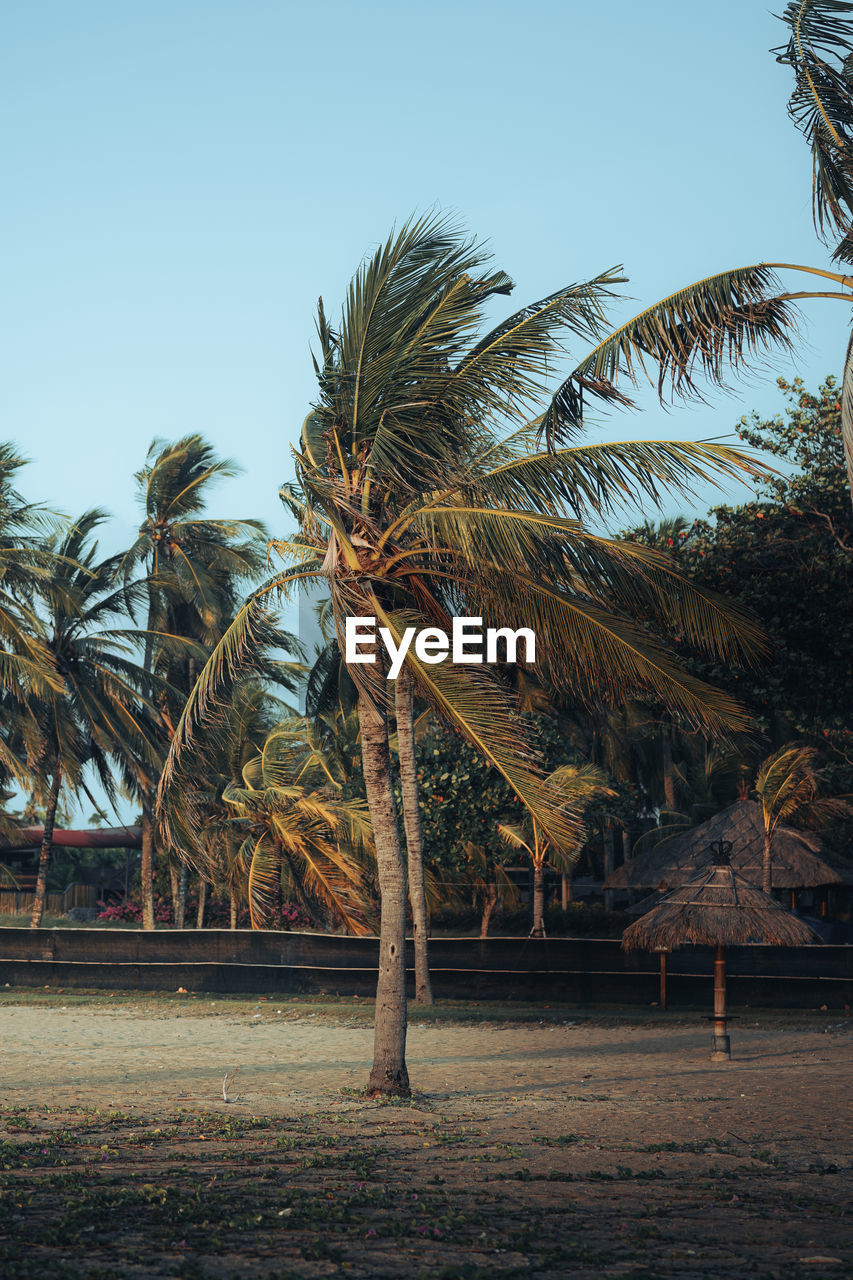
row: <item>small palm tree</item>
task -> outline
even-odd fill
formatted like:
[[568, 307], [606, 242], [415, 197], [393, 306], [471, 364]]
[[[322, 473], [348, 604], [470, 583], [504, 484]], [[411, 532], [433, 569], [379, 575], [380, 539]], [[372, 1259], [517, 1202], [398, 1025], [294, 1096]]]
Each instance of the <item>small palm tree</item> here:
[[520, 904], [519, 891], [504, 867], [484, 846], [468, 841], [463, 846], [467, 874], [465, 884], [473, 893], [474, 900], [481, 913], [480, 938], [486, 939], [493, 912], [498, 905], [507, 910], [516, 910]]
[[[191, 853], [202, 872], [202, 884], [211, 882], [229, 897], [231, 929], [235, 928], [241, 901], [245, 901], [248, 869], [243, 858], [243, 837], [234, 819], [234, 810], [222, 797], [227, 786], [243, 786], [243, 768], [262, 751], [268, 735], [288, 710], [262, 680], [252, 676], [242, 680], [232, 688], [226, 702], [218, 707], [216, 722], [198, 739], [192, 769], [187, 771], [170, 798], [170, 825], [184, 856]], [[182, 869], [188, 864], [182, 857]]]
[[845, 798], [820, 796], [825, 774], [818, 764], [818, 754], [814, 748], [795, 743], [786, 745], [769, 757], [760, 766], [755, 779], [754, 793], [760, 806], [764, 828], [762, 871], [762, 889], [769, 894], [772, 887], [772, 842], [777, 827], [793, 820], [818, 825], [833, 818], [848, 816], [852, 809]]
[[312, 915], [314, 902], [341, 920], [352, 933], [368, 933], [367, 915], [369, 910], [366, 855], [371, 839], [369, 817], [363, 802], [341, 797], [340, 788], [312, 738], [307, 722], [295, 718], [283, 722], [268, 735], [261, 751], [242, 768], [242, 786], [230, 782], [222, 793], [242, 837], [241, 860], [247, 868], [247, 891], [252, 927], [260, 927], [275, 915], [285, 893], [293, 897]]
[[614, 797], [617, 793], [609, 784], [608, 776], [596, 766], [587, 764], [580, 766], [569, 765], [561, 766], [550, 774], [548, 780], [550, 786], [562, 799], [564, 812], [570, 815], [575, 825], [575, 838], [571, 844], [555, 845], [547, 832], [543, 831], [531, 815], [521, 824], [498, 824], [498, 834], [509, 847], [526, 852], [532, 863], [534, 880], [532, 928], [530, 937], [545, 937], [544, 908], [545, 871], [547, 864], [561, 872], [566, 872], [576, 859], [583, 845], [586, 835], [581, 819], [584, 810], [589, 803], [601, 796]]

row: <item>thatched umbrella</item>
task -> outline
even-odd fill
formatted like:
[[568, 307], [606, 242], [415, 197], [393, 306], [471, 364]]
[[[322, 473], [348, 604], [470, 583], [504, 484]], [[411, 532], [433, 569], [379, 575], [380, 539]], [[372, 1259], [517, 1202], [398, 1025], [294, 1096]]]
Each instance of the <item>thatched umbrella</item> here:
[[[710, 865], [710, 846], [721, 839], [732, 845], [731, 862], [736, 872], [752, 883], [762, 884], [764, 825], [759, 804], [751, 800], [743, 800], [729, 806], [700, 825], [662, 840], [653, 848], [631, 859], [608, 876], [604, 883], [605, 889], [649, 889], [663, 886], [670, 888], [687, 883], [699, 870]], [[840, 883], [853, 883], [853, 866], [829, 850], [814, 832], [779, 826], [773, 834], [772, 851], [772, 881], [774, 888], [800, 889]]]
[[686, 944], [715, 946], [714, 1016], [714, 1039], [712, 1061], [730, 1060], [730, 1042], [727, 1032], [725, 946], [749, 943], [762, 943], [779, 946], [797, 946], [821, 941], [811, 928], [788, 912], [774, 899], [749, 883], [733, 869], [730, 860], [730, 844], [719, 840], [708, 852], [710, 864], [685, 884], [666, 895], [658, 904], [624, 931], [621, 944], [625, 950], [673, 950]]

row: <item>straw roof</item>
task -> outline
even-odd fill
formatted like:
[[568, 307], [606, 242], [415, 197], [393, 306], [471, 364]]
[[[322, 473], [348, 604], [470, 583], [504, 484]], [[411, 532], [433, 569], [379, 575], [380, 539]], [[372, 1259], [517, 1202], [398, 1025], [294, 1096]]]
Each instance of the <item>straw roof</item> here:
[[[627, 862], [609, 875], [603, 885], [609, 889], [639, 889], [663, 886], [668, 888], [686, 883], [697, 870], [711, 865], [710, 844], [722, 839], [732, 844], [731, 862], [737, 872], [748, 881], [761, 885], [764, 829], [759, 804], [745, 799], [730, 806], [698, 826], [669, 838]], [[836, 883], [853, 884], [853, 865], [829, 851], [815, 833], [780, 826], [775, 831], [772, 844], [772, 882], [774, 888], [798, 889]]]
[[762, 943], [780, 946], [798, 946], [821, 941], [811, 928], [782, 907], [771, 897], [747, 882], [729, 865], [721, 865], [717, 864], [703, 869], [687, 883], [671, 892], [656, 906], [624, 931], [621, 944], [625, 950], [672, 950], [686, 944], [707, 945], [735, 945], [749, 943]]

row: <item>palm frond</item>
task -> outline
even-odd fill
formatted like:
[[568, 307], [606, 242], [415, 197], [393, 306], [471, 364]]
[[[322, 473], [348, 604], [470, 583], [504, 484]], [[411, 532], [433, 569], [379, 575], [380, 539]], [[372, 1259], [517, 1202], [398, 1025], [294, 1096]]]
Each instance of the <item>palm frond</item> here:
[[696, 379], [700, 374], [713, 385], [722, 386], [728, 373], [744, 369], [748, 362], [776, 348], [789, 349], [792, 340], [793, 314], [789, 303], [778, 297], [782, 289], [773, 271], [762, 263], [718, 273], [677, 291], [610, 333], [574, 370], [558, 389], [541, 419], [540, 432], [552, 446], [577, 434], [582, 427], [585, 399], [630, 407], [632, 400], [618, 385], [620, 377], [637, 386], [642, 375], [655, 387], [660, 397], [702, 398]]
[[541, 397], [554, 354], [559, 348], [559, 337], [566, 331], [587, 340], [598, 340], [608, 330], [604, 303], [617, 296], [614, 286], [627, 282], [619, 266], [602, 273], [589, 281], [571, 284], [515, 312], [474, 345], [454, 370], [454, 383], [467, 385], [469, 396], [472, 385], [478, 387], [481, 409], [488, 414], [505, 415], [511, 408], [521, 412], [528, 403]]
[[[562, 811], [560, 799], [543, 779], [534, 747], [529, 743], [524, 727], [513, 711], [512, 703], [506, 691], [485, 672], [444, 663], [434, 666], [426, 664], [410, 648], [406, 661], [417, 689], [443, 718], [451, 723], [507, 781], [523, 804], [557, 847], [573, 845], [576, 835], [576, 821]], [[427, 626], [429, 621], [409, 612], [386, 613], [377, 602], [376, 613], [399, 644], [407, 626]]]
[[714, 441], [699, 442], [643, 440], [607, 442], [546, 451], [534, 451], [509, 459], [470, 480], [470, 491], [507, 505], [530, 504], [541, 510], [566, 510], [576, 516], [609, 514], [618, 508], [645, 506], [649, 500], [658, 507], [672, 494], [693, 495], [697, 485], [765, 476], [768, 470], [751, 452]]
[[[853, 214], [853, 75], [850, 70], [853, 65], [853, 4], [840, 0], [794, 0], [785, 7], [782, 19], [790, 29], [788, 45], [776, 51], [778, 61], [793, 68], [796, 83], [788, 105], [789, 115], [810, 144], [813, 162], [813, 206], [815, 225], [822, 234], [829, 230], [846, 237], [850, 233]], [[850, 262], [846, 251], [842, 249], [841, 257]]]
[[496, 621], [514, 631], [526, 626], [537, 636], [548, 636], [547, 665], [551, 679], [581, 695], [594, 688], [605, 701], [619, 701], [632, 696], [653, 697], [675, 714], [725, 737], [745, 729], [749, 721], [745, 711], [731, 697], [690, 675], [656, 640], [636, 624], [577, 594], [572, 594], [496, 563], [482, 569], [478, 599], [473, 589], [468, 593], [477, 613], [494, 626]]
[[199, 722], [214, 705], [219, 692], [228, 680], [249, 673], [259, 656], [259, 637], [270, 618], [268, 602], [269, 596], [286, 596], [297, 582], [314, 581], [320, 574], [320, 567], [316, 562], [307, 569], [302, 566], [296, 571], [277, 575], [255, 590], [248, 598], [214, 648], [191, 691], [175, 728], [158, 793], [158, 804], [171, 783], [183, 751], [190, 741]]

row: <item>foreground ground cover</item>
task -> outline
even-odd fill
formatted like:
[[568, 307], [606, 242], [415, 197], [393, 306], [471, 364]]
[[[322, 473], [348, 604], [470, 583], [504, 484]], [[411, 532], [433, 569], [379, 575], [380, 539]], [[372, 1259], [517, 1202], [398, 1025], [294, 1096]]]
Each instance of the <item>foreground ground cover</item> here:
[[0, 1018], [5, 1063], [0, 1116], [0, 1270], [5, 1277], [210, 1277], [414, 1276], [448, 1280], [488, 1276], [577, 1277], [813, 1277], [853, 1275], [849, 1085], [850, 1023], [823, 1016], [746, 1015], [736, 1029], [736, 1060], [721, 1069], [707, 1061], [708, 1024], [695, 1015], [632, 1017], [602, 1010], [589, 1017], [554, 1008], [515, 1023], [511, 1007], [438, 1007], [430, 1022], [414, 1009], [408, 1064], [420, 1092], [410, 1103], [390, 1105], [358, 1096], [371, 1059], [370, 1007], [367, 1001], [219, 1001], [187, 996], [147, 1000], [76, 996], [6, 992]]

